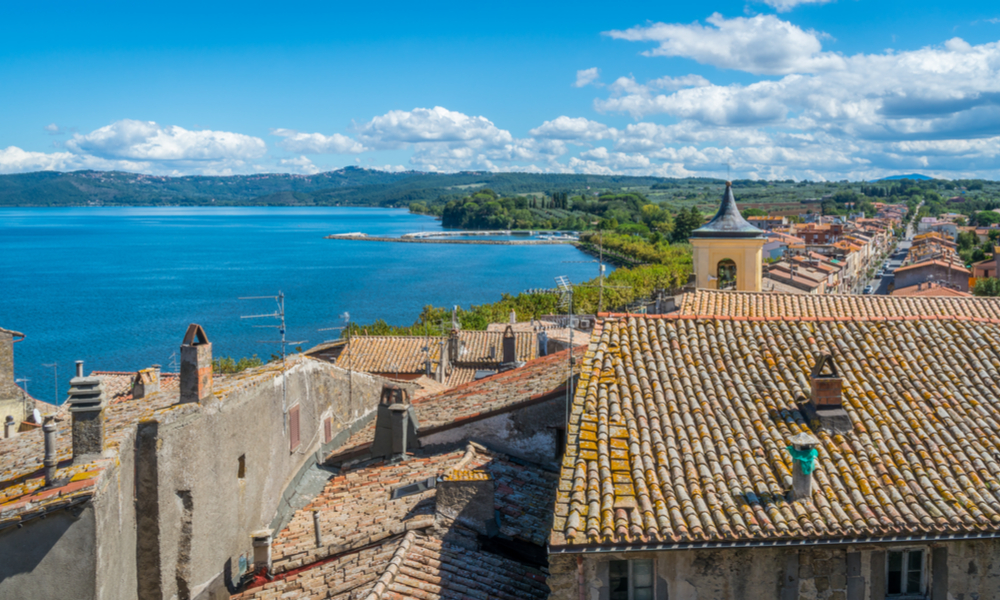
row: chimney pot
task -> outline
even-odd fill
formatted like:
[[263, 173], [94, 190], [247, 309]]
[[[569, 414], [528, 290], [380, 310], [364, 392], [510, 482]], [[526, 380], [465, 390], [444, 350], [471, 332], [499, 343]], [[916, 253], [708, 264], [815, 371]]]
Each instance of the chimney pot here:
[[488, 472], [477, 470], [472, 471], [452, 470], [436, 486], [436, 512], [443, 517], [454, 520], [484, 535], [491, 537], [498, 533], [494, 501], [495, 491], [495, 483]]
[[10, 438], [14, 436], [16, 432], [16, 421], [12, 415], [7, 415], [4, 425], [4, 438]]
[[808, 433], [803, 432], [790, 439], [791, 445], [787, 448], [793, 459], [793, 469], [792, 500], [805, 500], [811, 498], [812, 484], [812, 474], [818, 454], [816, 448], [820, 441]]
[[377, 408], [375, 436], [370, 450], [373, 457], [389, 457], [393, 460], [405, 460], [407, 450], [419, 447], [419, 443], [417, 439], [417, 423], [416, 416], [412, 409], [405, 391], [397, 386], [387, 384], [383, 387], [382, 400]]
[[56, 451], [56, 427], [52, 417], [47, 417], [42, 427], [44, 438], [44, 457], [43, 462], [45, 477], [45, 487], [53, 486], [57, 466]]
[[76, 360], [78, 361], [75, 361], [76, 371], [76, 377], [83, 377], [83, 369], [84, 361], [80, 360]]
[[[836, 408], [842, 406], [842, 392], [843, 382], [836, 368], [831, 355], [827, 354], [821, 356], [814, 368], [811, 375], [811, 394], [813, 403], [818, 407]], [[825, 365], [830, 367], [831, 374], [823, 374], [822, 370]]]
[[160, 389], [160, 370], [158, 364], [151, 368], [140, 370], [133, 379], [133, 386], [132, 393], [133, 399], [141, 399], [159, 391]]
[[212, 373], [212, 347], [203, 328], [197, 324], [191, 324], [188, 328], [181, 346], [180, 385], [180, 403], [199, 403], [209, 399], [212, 395], [213, 378]]
[[513, 364], [516, 360], [516, 337], [511, 326], [509, 324], [505, 330], [503, 335], [502, 364]]
[[272, 567], [271, 545], [272, 537], [272, 530], [268, 529], [263, 529], [251, 533], [254, 556], [254, 570], [258, 573], [266, 576], [270, 574]]

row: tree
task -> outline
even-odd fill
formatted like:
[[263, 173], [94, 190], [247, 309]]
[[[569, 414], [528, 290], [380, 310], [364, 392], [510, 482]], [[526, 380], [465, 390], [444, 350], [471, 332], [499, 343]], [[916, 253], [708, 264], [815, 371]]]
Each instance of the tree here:
[[682, 209], [678, 214], [675, 220], [673, 235], [673, 242], [686, 242], [690, 236], [692, 231], [703, 225], [703, 220], [700, 212], [693, 206], [688, 209]]
[[978, 239], [975, 233], [971, 231], [962, 231], [957, 238], [957, 244], [959, 251], [968, 250], [974, 247], [978, 243]]
[[975, 216], [976, 224], [982, 226], [988, 226], [996, 223], [1000, 223], [1000, 213], [992, 211], [979, 211]]
[[742, 215], [745, 217], [764, 217], [768, 216], [768, 212], [762, 209], [756, 208], [749, 208], [742, 211]]
[[984, 296], [995, 297], [1000, 296], [1000, 279], [996, 278], [982, 278], [977, 280], [972, 293], [976, 296]]

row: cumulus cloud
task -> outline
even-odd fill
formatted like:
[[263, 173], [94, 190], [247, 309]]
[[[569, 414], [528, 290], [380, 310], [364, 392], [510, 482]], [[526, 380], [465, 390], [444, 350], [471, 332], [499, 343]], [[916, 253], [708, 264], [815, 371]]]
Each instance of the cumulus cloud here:
[[843, 59], [836, 54], [823, 52], [819, 33], [806, 30], [772, 15], [726, 19], [720, 13], [715, 13], [706, 20], [710, 27], [698, 23], [682, 24], [653, 23], [624, 30], [613, 30], [605, 33], [613, 38], [630, 41], [655, 42], [658, 46], [643, 53], [648, 56], [681, 57], [721, 68], [745, 71], [755, 74], [780, 75], [795, 73], [823, 71], [842, 67]]
[[592, 141], [604, 139], [613, 135], [615, 130], [603, 124], [580, 117], [574, 118], [566, 116], [561, 116], [545, 122], [540, 126], [530, 130], [529, 134], [537, 138], [579, 141], [584, 140]]
[[380, 147], [399, 147], [407, 144], [428, 143], [467, 143], [471, 142], [481, 145], [495, 146], [511, 142], [514, 138], [508, 131], [500, 129], [483, 116], [470, 116], [438, 106], [433, 108], [416, 108], [410, 111], [395, 110], [374, 118], [370, 121], [358, 127], [358, 136], [363, 142]]
[[763, 0], [765, 4], [770, 6], [780, 12], [788, 12], [798, 5], [807, 4], [824, 4], [834, 1], [832, 0]]
[[292, 158], [282, 159], [279, 162], [283, 171], [304, 174], [314, 174], [320, 172], [320, 169], [309, 159], [305, 156], [301, 156]]
[[577, 71], [576, 80], [573, 87], [581, 88], [593, 83], [595, 83], [599, 76], [599, 69], [596, 67]]
[[111, 159], [122, 159], [144, 161], [199, 161], [244, 160], [258, 158], [266, 153], [266, 144], [259, 138], [237, 133], [205, 130], [192, 131], [176, 126], [161, 126], [154, 122], [124, 119], [84, 135], [76, 134], [66, 143], [66, 147], [73, 152]]
[[347, 136], [337, 133], [328, 136], [318, 133], [302, 133], [294, 130], [278, 128], [271, 130], [272, 135], [285, 138], [277, 145], [289, 152], [311, 154], [354, 154], [363, 152], [367, 149], [360, 143]]

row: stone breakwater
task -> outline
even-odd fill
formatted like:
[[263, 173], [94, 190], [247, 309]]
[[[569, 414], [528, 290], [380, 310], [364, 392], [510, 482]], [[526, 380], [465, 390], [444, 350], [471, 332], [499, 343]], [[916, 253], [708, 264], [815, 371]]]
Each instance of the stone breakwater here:
[[326, 236], [325, 239], [331, 239], [361, 241], [406, 243], [439, 244], [464, 244], [487, 245], [563, 245], [568, 244], [575, 246], [577, 242], [561, 240], [477, 240], [471, 239], [467, 240], [447, 239], [407, 238], [372, 236], [339, 235], [335, 234]]

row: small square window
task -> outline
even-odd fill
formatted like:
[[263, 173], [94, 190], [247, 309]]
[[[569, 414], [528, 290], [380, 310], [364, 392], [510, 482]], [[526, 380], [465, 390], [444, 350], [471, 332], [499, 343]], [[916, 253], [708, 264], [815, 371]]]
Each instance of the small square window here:
[[653, 560], [629, 560], [627, 561], [610, 561], [609, 568], [609, 585], [610, 589], [609, 600], [653, 600], [654, 596], [653, 571]]
[[908, 550], [896, 552], [888, 552], [886, 563], [886, 599], [923, 598], [925, 563], [923, 550]]
[[245, 454], [239, 456], [238, 461], [238, 479], [245, 479], [246, 469], [246, 465]]

